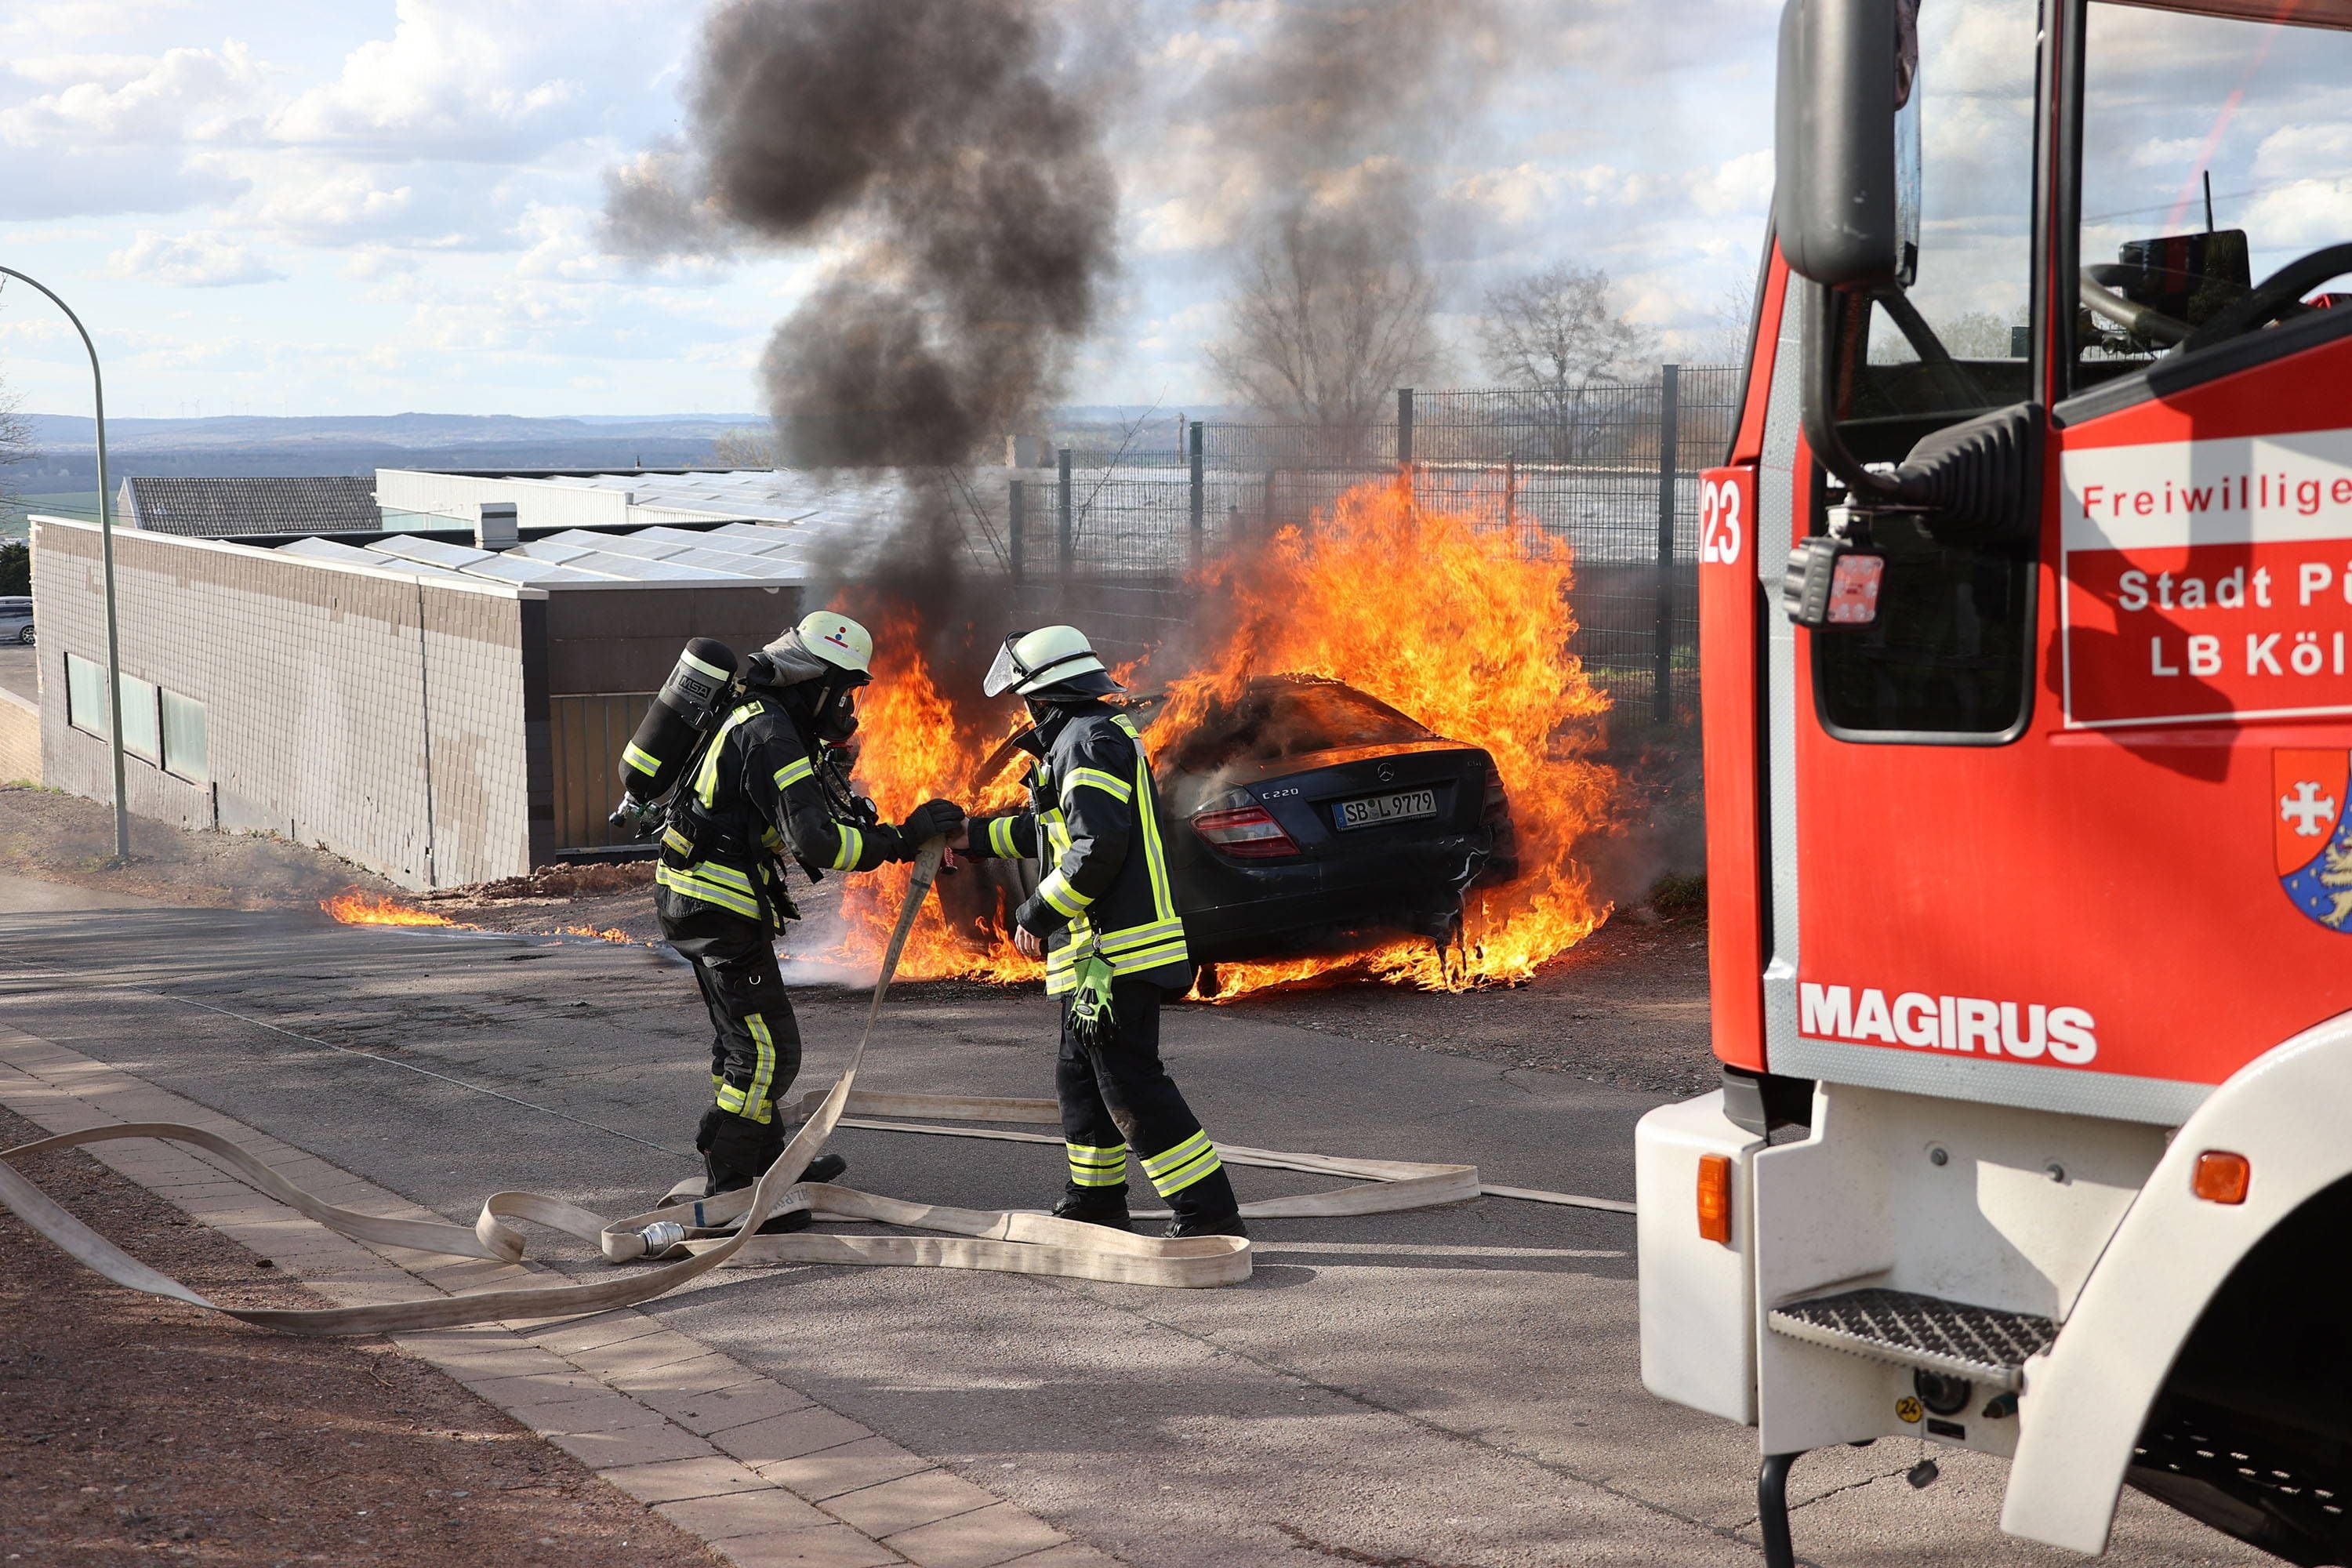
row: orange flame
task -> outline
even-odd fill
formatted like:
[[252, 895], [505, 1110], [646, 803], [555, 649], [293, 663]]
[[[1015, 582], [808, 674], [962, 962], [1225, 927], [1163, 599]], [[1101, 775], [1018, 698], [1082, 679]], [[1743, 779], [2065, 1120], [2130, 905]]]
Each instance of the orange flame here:
[[448, 926], [455, 923], [444, 916], [401, 904], [384, 896], [364, 892], [352, 887], [341, 893], [319, 900], [320, 909], [341, 923], [399, 926]]
[[556, 934], [589, 937], [617, 944], [639, 945], [639, 939], [617, 928], [594, 928], [583, 925], [560, 925], [553, 928]]
[[1464, 948], [1450, 956], [1424, 940], [1402, 939], [1362, 954], [1218, 967], [1219, 998], [1354, 967], [1386, 981], [1443, 990], [1529, 979], [1538, 965], [1582, 941], [1608, 916], [1579, 858], [1590, 837], [1607, 828], [1615, 773], [1590, 757], [1596, 719], [1609, 705], [1572, 651], [1571, 550], [1554, 539], [1529, 552], [1503, 520], [1417, 505], [1407, 478], [1351, 489], [1307, 530], [1286, 529], [1255, 556], [1220, 561], [1207, 573], [1205, 602], [1221, 606], [1231, 628], [1199, 668], [1167, 683], [1170, 698], [1145, 739], [1154, 748], [1258, 674], [1301, 673], [1339, 679], [1414, 717], [1440, 734], [1488, 751], [1507, 788], [1522, 868], [1509, 885], [1473, 889], [1464, 913]]
[[[1153, 751], [1256, 675], [1295, 673], [1342, 679], [1415, 718], [1440, 734], [1488, 751], [1507, 790], [1522, 869], [1511, 883], [1470, 893], [1462, 949], [1445, 953], [1423, 939], [1402, 938], [1364, 953], [1218, 967], [1219, 1001], [1341, 970], [1436, 990], [1520, 981], [1594, 931], [1607, 916], [1579, 857], [1591, 836], [1607, 830], [1615, 773], [1590, 757], [1595, 720], [1609, 705], [1570, 648], [1577, 627], [1567, 596], [1573, 574], [1569, 546], [1554, 540], [1529, 552], [1503, 519], [1421, 507], [1403, 479], [1356, 487], [1307, 530], [1286, 529], [1260, 549], [1213, 562], [1201, 577], [1211, 647], [1170, 678], [1118, 673], [1169, 693], [1145, 740]], [[860, 755], [856, 777], [891, 822], [931, 796], [957, 798], [974, 810], [1000, 809], [1021, 800], [1017, 769], [987, 780], [973, 775], [1007, 733], [992, 712], [961, 722], [919, 652], [923, 628], [905, 607], [864, 607], [879, 646], [890, 650], [860, 704], [861, 729], [876, 742]], [[1035, 979], [1042, 970], [988, 924], [952, 927], [934, 898], [919, 917], [898, 973], [905, 978]], [[909, 875], [896, 866], [845, 882], [843, 942], [817, 962], [870, 966], [882, 951]]]
[[[910, 608], [894, 604], [869, 615], [877, 645], [892, 649], [883, 674], [860, 695], [860, 733], [875, 736], [877, 743], [861, 750], [855, 773], [858, 787], [871, 796], [883, 821], [895, 823], [929, 798], [955, 798], [975, 810], [1012, 805], [1021, 797], [1016, 785], [1010, 794], [973, 776], [1006, 734], [960, 722], [957, 711], [937, 688], [920, 649], [923, 630]], [[938, 897], [927, 900], [912, 929], [897, 973], [906, 979], [966, 978], [1008, 983], [1042, 978], [1043, 963], [1024, 957], [992, 925], [951, 922]], [[883, 952], [912, 877], [908, 865], [891, 865], [845, 879], [841, 900], [843, 937], [834, 951], [814, 956], [818, 964], [871, 966]], [[968, 868], [956, 875], [978, 875]]]

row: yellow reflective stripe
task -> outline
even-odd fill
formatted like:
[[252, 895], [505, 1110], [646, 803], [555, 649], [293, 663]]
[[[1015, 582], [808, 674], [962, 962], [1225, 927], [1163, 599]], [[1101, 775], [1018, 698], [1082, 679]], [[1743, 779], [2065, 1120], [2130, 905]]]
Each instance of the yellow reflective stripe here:
[[1204, 1151], [1213, 1150], [1213, 1146], [1205, 1130], [1202, 1129], [1177, 1144], [1155, 1155], [1146, 1157], [1140, 1162], [1147, 1173], [1158, 1176], [1192, 1159]]
[[989, 846], [993, 854], [1000, 858], [1018, 858], [1018, 849], [1013, 837], [1014, 818], [1010, 816], [994, 818], [989, 825]]
[[682, 895], [703, 900], [751, 919], [759, 919], [761, 911], [758, 900], [745, 889], [740, 889], [706, 879], [688, 870], [662, 866], [657, 868], [656, 879], [658, 884]]
[[755, 890], [748, 874], [741, 870], [718, 862], [705, 860], [687, 869], [687, 873], [746, 893]]
[[1077, 892], [1069, 886], [1066, 879], [1057, 868], [1044, 878], [1038, 886], [1038, 895], [1065, 917], [1075, 918], [1079, 916], [1092, 900]]
[[1135, 973], [1164, 965], [1187, 963], [1189, 958], [1188, 950], [1183, 941], [1180, 938], [1160, 946], [1109, 957], [1108, 962], [1114, 974]]
[[794, 784], [814, 778], [814, 765], [804, 757], [790, 762], [776, 771], [773, 776], [775, 786], [781, 791]]
[[1163, 1197], [1171, 1196], [1221, 1169], [1222, 1160], [1214, 1147], [1211, 1146], [1203, 1152], [1184, 1165], [1152, 1178], [1153, 1187]]
[[736, 707], [711, 740], [707, 749], [697, 778], [696, 794], [705, 806], [713, 805], [718, 778], [719, 761], [732, 730], [747, 720], [764, 710], [761, 704], [753, 702]]
[[782, 841], [781, 837], [773, 827], [762, 829], [761, 843], [763, 848], [773, 850], [780, 847]]
[[1120, 951], [1155, 943], [1182, 935], [1181, 920], [1155, 921], [1150, 924], [1103, 932], [1098, 944], [1107, 956]]
[[[1141, 830], [1153, 895], [1155, 914], [1162, 921], [1175, 917], [1171, 884], [1151, 792], [1149, 762], [1139, 742], [1136, 787], [1138, 821]], [[1132, 726], [1124, 723], [1124, 716], [1120, 716], [1122, 725], [1132, 734]]]
[[683, 854], [690, 854], [693, 848], [693, 842], [676, 828], [665, 828], [663, 837], [664, 846]]
[[1132, 785], [1114, 774], [1094, 768], [1078, 768], [1063, 784], [1059, 797], [1065, 806], [1068, 805], [1072, 795], [1081, 786], [1093, 787], [1111, 795], [1122, 803], [1131, 801], [1134, 793]]
[[1128, 1150], [1124, 1144], [1108, 1149], [1072, 1143], [1066, 1145], [1071, 1181], [1074, 1184], [1085, 1186], [1125, 1185]]
[[632, 742], [625, 749], [625, 761], [631, 766], [649, 776], [656, 774], [661, 766], [658, 760]]
[[864, 846], [863, 832], [856, 826], [845, 824], [835, 824], [841, 843], [831, 864], [832, 868], [843, 870], [854, 869], [862, 855]]
[[755, 1121], [763, 1124], [770, 1121], [770, 1103], [776, 1064], [776, 1054], [772, 1037], [761, 1014], [746, 1015], [745, 1023], [757, 1046], [757, 1058], [751, 1084], [746, 1093], [748, 1113]]
[[719, 1109], [739, 1114], [743, 1111], [745, 1103], [745, 1091], [741, 1089], [727, 1084], [723, 1079], [718, 1080], [714, 1095], [715, 1102]]

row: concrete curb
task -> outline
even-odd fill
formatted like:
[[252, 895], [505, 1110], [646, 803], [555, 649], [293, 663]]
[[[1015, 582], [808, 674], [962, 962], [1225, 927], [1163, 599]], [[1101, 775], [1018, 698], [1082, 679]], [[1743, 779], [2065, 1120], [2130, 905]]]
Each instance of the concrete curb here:
[[[423, 1358], [741, 1568], [875, 1568], [904, 1563], [928, 1568], [1107, 1568], [1118, 1560], [1066, 1537], [1031, 1513], [633, 1308], [550, 1325], [481, 1326], [393, 1336], [403, 1352]], [[422, 1286], [451, 1293], [561, 1279], [545, 1267], [442, 1258], [347, 1240], [254, 1190], [199, 1150], [144, 1141], [93, 1145], [87, 1153], [291, 1273], [330, 1301], [349, 1306], [416, 1299]], [[291, 1182], [336, 1205], [398, 1217], [439, 1220], [443, 1217], [325, 1161], [112, 1066], [0, 1024], [0, 1103], [54, 1133], [121, 1121], [185, 1121], [233, 1138]]]

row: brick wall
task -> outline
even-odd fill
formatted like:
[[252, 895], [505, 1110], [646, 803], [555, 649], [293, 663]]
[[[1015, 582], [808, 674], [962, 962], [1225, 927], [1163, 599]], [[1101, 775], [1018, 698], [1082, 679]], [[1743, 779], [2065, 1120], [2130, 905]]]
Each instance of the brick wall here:
[[[205, 704], [211, 780], [195, 784], [130, 755], [125, 784], [131, 811], [189, 826], [273, 832], [335, 851], [410, 887], [446, 886], [525, 873], [547, 832], [545, 783], [533, 791], [525, 621], [544, 601], [507, 584], [445, 585], [278, 556], [271, 551], [122, 530], [115, 537], [124, 670]], [[111, 797], [108, 743], [68, 724], [65, 653], [103, 662], [105, 643], [97, 529], [41, 519], [34, 527], [35, 586], [43, 678], [42, 757], [47, 784], [97, 799]]]
[[5, 689], [0, 689], [0, 782], [42, 782], [39, 706]]

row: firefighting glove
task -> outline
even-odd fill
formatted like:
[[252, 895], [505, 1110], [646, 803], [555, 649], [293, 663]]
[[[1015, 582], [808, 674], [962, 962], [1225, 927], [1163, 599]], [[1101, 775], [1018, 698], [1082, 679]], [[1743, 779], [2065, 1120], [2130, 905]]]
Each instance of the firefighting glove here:
[[1112, 985], [1114, 976], [1109, 963], [1097, 953], [1090, 953], [1076, 965], [1076, 984], [1069, 1004], [1069, 1022], [1072, 1034], [1083, 1046], [1097, 1049], [1109, 1045], [1114, 1036]]
[[942, 799], [934, 799], [917, 806], [898, 826], [898, 832], [910, 849], [934, 837], [952, 837], [961, 832], [966, 817], [962, 808], [954, 803]]

